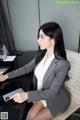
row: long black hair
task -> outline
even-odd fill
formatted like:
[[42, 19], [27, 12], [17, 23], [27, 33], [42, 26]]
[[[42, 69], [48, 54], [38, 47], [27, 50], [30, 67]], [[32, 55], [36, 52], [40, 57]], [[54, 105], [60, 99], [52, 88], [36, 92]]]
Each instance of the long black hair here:
[[[54, 38], [55, 44], [54, 49], [54, 53], [55, 57], [59, 58], [57, 57], [59, 56], [64, 59], [67, 60], [66, 55], [64, 43], [63, 35], [62, 30], [59, 24], [55, 22], [50, 22], [46, 23], [42, 25], [41, 26], [38, 31], [38, 39], [39, 37], [40, 30], [42, 30], [46, 36], [51, 37], [49, 38]], [[46, 52], [46, 50], [40, 50], [40, 49], [39, 47], [38, 55], [36, 60], [37, 64], [44, 56]]]

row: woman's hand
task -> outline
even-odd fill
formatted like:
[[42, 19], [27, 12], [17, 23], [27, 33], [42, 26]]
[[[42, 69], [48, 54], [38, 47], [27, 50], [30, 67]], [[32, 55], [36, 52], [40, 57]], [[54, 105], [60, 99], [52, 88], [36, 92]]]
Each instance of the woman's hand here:
[[0, 74], [0, 82], [2, 82], [8, 79], [8, 75], [7, 74], [5, 75]]
[[18, 93], [17, 93], [10, 98], [11, 100], [12, 98], [15, 102], [19, 103], [22, 103], [28, 99], [28, 93], [26, 92], [20, 92]]

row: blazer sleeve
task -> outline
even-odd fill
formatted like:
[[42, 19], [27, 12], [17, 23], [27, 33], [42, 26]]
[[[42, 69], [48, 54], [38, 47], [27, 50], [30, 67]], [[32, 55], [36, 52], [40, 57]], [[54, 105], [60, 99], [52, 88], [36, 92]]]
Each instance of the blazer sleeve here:
[[52, 97], [50, 96], [55, 97], [59, 90], [61, 86], [64, 82], [65, 79], [70, 67], [70, 64], [67, 62], [59, 62], [59, 63], [56, 67], [55, 75], [53, 79], [53, 81], [51, 85], [48, 89], [37, 91], [38, 90], [32, 91], [28, 91], [28, 102], [36, 101], [41, 100], [47, 100], [47, 98]]
[[22, 67], [20, 67], [20, 68], [8, 73], [7, 72], [8, 78], [9, 79], [21, 76], [30, 72], [34, 69], [35, 65], [35, 59], [37, 58], [32, 59], [28, 64], [27, 64]]

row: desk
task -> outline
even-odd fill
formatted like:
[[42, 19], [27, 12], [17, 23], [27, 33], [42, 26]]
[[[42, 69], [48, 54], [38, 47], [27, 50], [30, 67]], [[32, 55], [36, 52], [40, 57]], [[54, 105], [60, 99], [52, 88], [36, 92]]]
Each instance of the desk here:
[[[26, 111], [29, 109], [30, 105], [28, 106], [27, 102], [25, 102], [21, 104], [17, 104], [12, 101], [10, 101], [6, 103], [4, 101], [2, 97], [1, 96], [9, 92], [21, 87], [24, 91], [28, 91], [31, 87], [32, 90], [32, 74], [34, 73], [29, 73], [29, 74], [21, 76], [22, 77], [13, 78], [15, 79], [8, 80], [2, 83], [0, 83], [0, 112], [8, 112], [8, 120], [25, 120], [24, 113], [24, 109], [26, 109]], [[7, 72], [11, 71], [22, 66], [27, 63], [35, 56], [36, 52], [34, 51], [32, 52], [23, 52], [23, 53], [21, 56], [17, 56], [14, 62], [8, 62], [2, 63], [4, 62], [0, 61], [0, 65], [5, 66], [9, 66], [9, 68]], [[28, 113], [25, 113], [25, 117], [26, 115]], [[25, 106], [26, 104], [26, 108]]]

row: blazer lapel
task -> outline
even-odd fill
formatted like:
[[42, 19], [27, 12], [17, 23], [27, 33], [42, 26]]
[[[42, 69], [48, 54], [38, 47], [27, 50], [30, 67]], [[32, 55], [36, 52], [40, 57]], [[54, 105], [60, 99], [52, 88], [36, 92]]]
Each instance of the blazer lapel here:
[[55, 57], [54, 59], [51, 63], [44, 76], [43, 81], [43, 86], [44, 84], [49, 76], [50, 76], [51, 73], [54, 69], [55, 68], [57, 59]]

